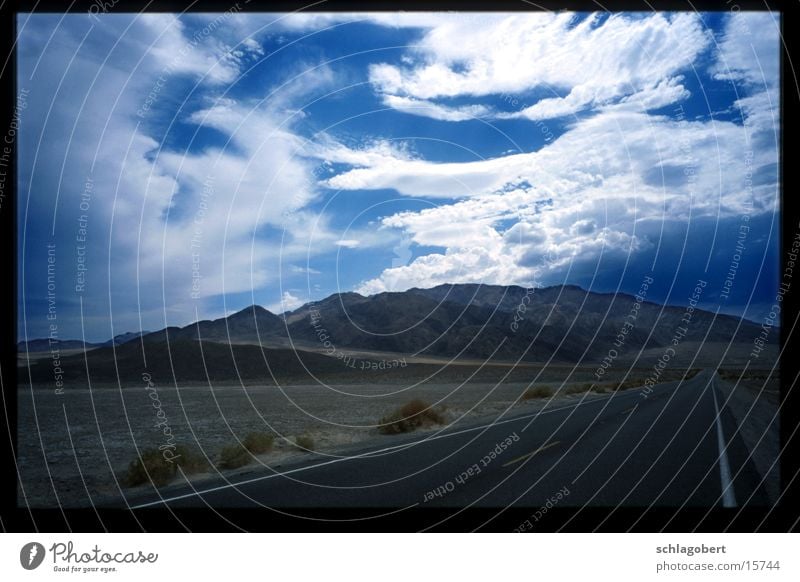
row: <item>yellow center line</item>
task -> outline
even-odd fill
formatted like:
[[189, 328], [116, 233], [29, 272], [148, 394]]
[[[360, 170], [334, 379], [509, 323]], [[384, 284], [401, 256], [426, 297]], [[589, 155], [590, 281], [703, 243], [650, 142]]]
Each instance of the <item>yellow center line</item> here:
[[553, 441], [553, 442], [546, 444], [531, 452], [516, 458], [502, 465], [504, 467], [508, 466], [533, 456], [536, 454], [560, 443], [560, 441]]

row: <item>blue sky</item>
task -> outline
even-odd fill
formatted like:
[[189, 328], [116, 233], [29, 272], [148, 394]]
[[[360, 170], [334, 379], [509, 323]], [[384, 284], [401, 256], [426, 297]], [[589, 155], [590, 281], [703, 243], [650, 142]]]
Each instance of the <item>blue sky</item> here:
[[773, 302], [778, 279], [779, 167], [779, 17], [765, 13], [499, 14], [230, 14], [19, 15], [18, 88], [26, 91], [19, 138], [20, 338], [48, 335], [48, 244], [54, 259], [54, 291], [58, 337], [103, 340], [120, 333], [222, 316], [256, 302], [278, 313], [342, 290], [367, 294], [462, 282], [529, 285], [577, 284], [597, 292], [636, 291], [647, 274], [655, 276], [650, 299], [683, 304], [698, 278], [709, 281], [702, 306], [759, 320]]

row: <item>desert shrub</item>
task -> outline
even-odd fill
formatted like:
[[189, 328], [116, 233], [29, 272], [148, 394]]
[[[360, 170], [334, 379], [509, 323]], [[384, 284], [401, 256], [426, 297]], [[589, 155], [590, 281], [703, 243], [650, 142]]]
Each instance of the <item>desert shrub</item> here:
[[237, 444], [224, 447], [220, 452], [219, 461], [219, 467], [222, 469], [235, 469], [249, 464], [253, 459], [251, 453], [241, 445], [237, 443]]
[[123, 477], [123, 481], [126, 486], [131, 487], [151, 482], [156, 486], [161, 486], [170, 482], [174, 476], [176, 471], [174, 463], [170, 463], [165, 459], [160, 450], [152, 448], [142, 451], [139, 457], [131, 461]]
[[523, 393], [522, 398], [524, 400], [533, 399], [548, 398], [554, 395], [554, 391], [551, 387], [547, 386], [534, 386], [529, 388]]
[[609, 391], [609, 387], [607, 385], [603, 384], [592, 384], [589, 390], [595, 393], [600, 394], [604, 394], [608, 392]]
[[272, 449], [274, 438], [271, 434], [260, 432], [251, 432], [244, 437], [243, 446], [250, 452], [257, 455], [268, 452]]
[[174, 462], [184, 473], [189, 474], [203, 472], [210, 469], [210, 464], [203, 454], [196, 450], [191, 449], [178, 444], [175, 450], [175, 456], [177, 457]]
[[253, 455], [263, 454], [272, 450], [274, 439], [273, 435], [261, 432], [251, 432], [246, 435], [240, 445], [239, 443], [225, 447], [220, 451], [219, 460], [219, 467], [222, 469], [235, 469], [247, 465], [253, 461]]
[[[721, 378], [732, 381], [749, 380], [760, 380], [779, 379], [779, 374], [777, 370], [769, 370], [753, 369], [743, 370], [719, 369], [717, 371]], [[690, 379], [700, 371], [699, 369], [691, 369], [685, 373], [684, 379]]]
[[205, 458], [198, 452], [181, 445], [171, 449], [170, 461], [165, 458], [164, 452], [156, 448], [143, 449], [140, 456], [131, 462], [122, 478], [123, 484], [129, 487], [133, 487], [146, 483], [151, 483], [155, 486], [162, 486], [167, 484], [176, 476], [179, 465], [185, 474], [190, 474], [205, 471], [209, 466]]
[[315, 444], [313, 438], [307, 435], [300, 435], [295, 439], [295, 443], [297, 447], [304, 450], [309, 452], [314, 451]]
[[397, 434], [410, 432], [420, 427], [435, 424], [444, 424], [445, 420], [440, 410], [436, 410], [430, 405], [421, 399], [415, 399], [407, 403], [397, 410], [387, 415], [380, 419], [378, 431], [384, 434]]
[[565, 394], [574, 394], [586, 392], [592, 388], [593, 384], [589, 383], [580, 384], [580, 385], [576, 384], [569, 386], [565, 389]]

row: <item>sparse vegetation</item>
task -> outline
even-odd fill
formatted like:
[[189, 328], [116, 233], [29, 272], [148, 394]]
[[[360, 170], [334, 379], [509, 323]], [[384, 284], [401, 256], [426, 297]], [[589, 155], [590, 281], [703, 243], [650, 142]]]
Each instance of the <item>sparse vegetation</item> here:
[[564, 393], [568, 395], [571, 394], [583, 393], [588, 391], [592, 389], [593, 385], [592, 383], [585, 383], [581, 384], [574, 384], [565, 388]]
[[225, 447], [220, 451], [218, 467], [222, 469], [235, 469], [244, 466], [253, 462], [253, 455], [257, 455], [266, 453], [272, 450], [274, 439], [273, 435], [261, 432], [251, 432], [246, 435], [240, 445], [239, 443]]
[[613, 390], [620, 391], [629, 389], [634, 388], [638, 388], [643, 386], [645, 382], [644, 380], [636, 378], [630, 378], [626, 380], [616, 383], [616, 385], [613, 385]]
[[235, 469], [246, 465], [252, 462], [253, 458], [250, 452], [241, 445], [237, 443], [223, 448], [220, 453], [219, 463], [218, 464], [221, 469]]
[[522, 400], [549, 398], [554, 395], [554, 390], [549, 386], [532, 386], [525, 391], [522, 396]]
[[123, 477], [123, 481], [126, 486], [131, 487], [137, 486], [149, 482], [156, 486], [162, 486], [170, 482], [175, 475], [176, 469], [173, 463], [168, 463], [163, 456], [161, 451], [157, 449], [147, 449], [142, 451], [140, 457], [131, 462], [126, 472]]
[[[569, 395], [590, 392], [597, 394], [606, 394], [617, 391], [621, 391], [638, 388], [644, 386], [645, 380], [639, 377], [635, 377], [620, 381], [614, 380], [599, 383], [595, 382], [575, 383], [561, 387], [558, 391], [559, 395]], [[523, 395], [522, 399], [539, 398], [545, 398], [552, 395], [552, 390], [546, 386], [529, 388]], [[685, 376], [687, 380], [698, 373], [701, 369], [692, 369], [687, 371], [673, 374], [675, 380]], [[674, 381], [665, 379], [662, 381]], [[725, 376], [721, 374], [724, 379]]]
[[243, 446], [250, 452], [256, 455], [265, 453], [272, 450], [274, 439], [273, 435], [261, 432], [251, 432], [245, 436], [242, 442]]
[[175, 450], [175, 454], [180, 456], [174, 461], [185, 474], [191, 474], [203, 472], [210, 469], [210, 463], [203, 454], [198, 451], [179, 445]]
[[308, 435], [300, 435], [295, 439], [295, 443], [297, 447], [301, 449], [306, 451], [311, 452], [315, 450], [315, 445], [314, 441], [312, 437]]
[[[643, 387], [645, 383], [645, 379], [636, 377], [620, 381], [612, 381], [601, 383], [584, 384], [580, 389], [572, 387], [566, 393], [580, 392], [588, 390], [599, 394], [603, 394], [615, 391], [622, 391], [630, 389]], [[664, 373], [660, 378], [660, 382], [668, 382], [682, 379], [686, 380], [690, 379], [702, 370], [698, 368], [694, 368], [684, 372], [676, 370], [671, 370]]]
[[769, 379], [778, 378], [777, 372], [772, 372], [768, 370], [752, 369], [746, 370], [720, 369], [717, 371], [722, 379], [735, 381], [740, 380], [767, 380]]
[[604, 394], [616, 391], [621, 391], [633, 388], [641, 387], [644, 383], [644, 380], [638, 379], [629, 379], [622, 381], [613, 381], [601, 383], [588, 383], [578, 386], [574, 386], [569, 388], [567, 393], [573, 393], [590, 391], [599, 394]]
[[378, 429], [381, 434], [397, 434], [410, 432], [420, 427], [427, 426], [434, 424], [444, 424], [445, 420], [441, 410], [436, 410], [428, 403], [420, 399], [414, 399], [390, 414], [380, 419]]
[[[644, 380], [638, 378], [634, 378], [623, 381], [611, 381], [600, 383], [578, 383], [569, 385], [558, 390], [559, 394], [563, 395], [578, 394], [588, 392], [592, 392], [598, 394], [606, 394], [615, 391], [620, 391], [640, 387], [644, 384]], [[550, 386], [531, 386], [522, 396], [522, 400], [552, 397], [555, 392]]]
[[165, 456], [164, 451], [154, 448], [145, 449], [141, 452], [141, 456], [130, 463], [122, 478], [123, 484], [129, 488], [147, 483], [151, 483], [157, 487], [165, 485], [172, 481], [176, 475], [179, 467], [186, 474], [198, 473], [208, 469], [209, 465], [205, 458], [198, 452], [178, 444], [174, 449], [169, 449], [169, 454]]

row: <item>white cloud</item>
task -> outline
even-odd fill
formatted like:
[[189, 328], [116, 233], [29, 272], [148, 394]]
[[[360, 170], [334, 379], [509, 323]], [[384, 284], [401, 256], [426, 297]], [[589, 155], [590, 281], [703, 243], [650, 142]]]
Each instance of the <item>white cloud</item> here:
[[744, 213], [758, 214], [775, 210], [777, 184], [768, 181], [752, 187], [753, 208], [748, 207], [751, 195], [743, 186], [752, 174], [775, 163], [775, 152], [757, 150], [749, 167], [746, 128], [731, 122], [684, 121], [615, 108], [574, 124], [567, 132], [539, 151], [477, 162], [440, 164], [416, 160], [353, 170], [331, 179], [332, 185], [362, 187], [393, 188], [407, 196], [429, 196], [446, 192], [459, 201], [416, 212], [402, 212], [383, 219], [383, 227], [400, 230], [417, 244], [444, 248], [401, 267], [384, 270], [379, 277], [364, 282], [358, 290], [363, 293], [455, 282], [477, 281], [500, 284], [525, 284], [533, 278], [562, 275], [575, 262], [598, 260], [598, 256], [619, 253], [621, 257], [651, 248], [648, 225], [664, 221], [706, 218], [718, 220]]
[[691, 94], [681, 83], [683, 78], [679, 76], [661, 80], [655, 86], [647, 87], [632, 95], [625, 97], [616, 104], [609, 107], [620, 109], [625, 108], [636, 110], [645, 111], [659, 109], [668, 105], [682, 101], [689, 98]]
[[350, 147], [338, 141], [328, 134], [320, 133], [301, 146], [301, 154], [314, 158], [324, 160], [326, 164], [339, 163], [357, 167], [366, 167], [378, 165], [390, 165], [399, 161], [413, 159], [404, 142], [393, 142], [386, 140], [366, 140], [356, 147]]
[[716, 49], [717, 60], [710, 70], [717, 79], [741, 82], [763, 89], [776, 86], [779, 78], [779, 66], [780, 26], [779, 15], [766, 12], [757, 12], [730, 14], [727, 18], [724, 34]]
[[213, 22], [213, 30], [205, 34], [202, 28], [192, 36], [186, 35], [186, 26], [176, 15], [159, 13], [143, 13], [138, 15], [135, 30], [136, 39], [146, 51], [147, 58], [155, 61], [155, 66], [172, 74], [190, 74], [214, 84], [230, 83], [238, 77], [242, 66], [250, 55], [264, 54], [260, 46], [251, 39], [247, 39], [234, 50], [228, 43], [225, 27], [231, 16], [225, 14], [217, 15], [208, 22], [209, 30]]
[[777, 151], [780, 118], [779, 73], [780, 24], [778, 15], [762, 12], [730, 14], [727, 19], [724, 32], [716, 51], [716, 59], [710, 71], [718, 79], [731, 82], [739, 97], [733, 104], [734, 111], [739, 112], [754, 135], [758, 132], [765, 134], [769, 147]]
[[[540, 197], [557, 199], [569, 195], [584, 195], [591, 189], [602, 193], [603, 198], [638, 196], [660, 201], [666, 197], [687, 212], [690, 192], [695, 191], [694, 212], [703, 207], [716, 213], [720, 195], [724, 212], [739, 212], [743, 198], [741, 194], [742, 163], [747, 147], [742, 126], [727, 122], [678, 121], [633, 111], [611, 110], [575, 124], [549, 145], [537, 151], [463, 163], [436, 163], [419, 160], [396, 160], [392, 163], [346, 171], [327, 180], [330, 187], [345, 189], [376, 189], [391, 188], [405, 195], [456, 199], [482, 196], [507, 190], [516, 183], [527, 182], [534, 185]], [[684, 168], [689, 161], [688, 155], [695, 161], [698, 184], [692, 189], [686, 179], [665, 189], [658, 179], [660, 168]], [[757, 166], [774, 162], [774, 152], [760, 152], [754, 162]], [[725, 176], [719, 177], [719, 166], [729, 163]]]
[[[628, 231], [633, 229], [634, 217], [625, 217], [597, 226], [606, 210], [603, 203], [589, 196], [584, 203], [576, 197], [549, 211], [537, 211], [538, 198], [535, 189], [521, 190], [493, 194], [415, 213], [405, 212], [384, 219], [384, 226], [401, 229], [412, 236], [416, 244], [445, 248], [444, 252], [427, 254], [404, 266], [384, 270], [378, 277], [364, 282], [355, 290], [365, 294], [450, 283], [479, 282], [489, 284], [515, 284], [526, 285], [565, 271], [573, 261], [590, 261], [602, 254], [637, 252], [651, 246], [648, 241]], [[510, 221], [515, 223], [504, 231], [502, 225]], [[623, 205], [611, 202], [612, 207]]]
[[[371, 138], [354, 147], [322, 132], [307, 140], [296, 133], [297, 112], [314, 92], [336, 85], [337, 77], [329, 67], [302, 66], [298, 75], [273, 80], [279, 89], [263, 103], [210, 95], [236, 79], [252, 59], [263, 54], [257, 35], [268, 34], [274, 15], [252, 18], [238, 15], [176, 59], [191, 41], [186, 23], [164, 15], [147, 15], [134, 22], [131, 36], [121, 34], [132, 17], [108, 18], [104, 45], [92, 35], [73, 63], [59, 95], [57, 71], [65, 71], [83, 32], [62, 26], [39, 70], [20, 142], [26, 152], [40, 146], [39, 167], [22, 157], [23, 203], [56, 209], [59, 226], [73, 222], [87, 174], [93, 177], [96, 193], [90, 215], [93, 302], [87, 302], [87, 317], [107, 321], [108, 309], [115, 308], [114, 332], [143, 328], [192, 321], [197, 302], [191, 299], [195, 264], [199, 266], [201, 300], [223, 293], [248, 293], [277, 283], [283, 263], [288, 274], [302, 274], [295, 265], [336, 247], [361, 250], [402, 240], [437, 249], [415, 259], [404, 242], [404, 259], [358, 287], [364, 293], [454, 282], [528, 283], [533, 277], [558, 276], [576, 262], [595, 260], [600, 254], [641, 252], [652, 244], [646, 225], [668, 219], [731, 217], [743, 211], [749, 195], [744, 186], [749, 175], [777, 165], [777, 148], [754, 148], [745, 137], [753, 129], [777, 135], [777, 38], [743, 37], [743, 25], [754, 31], [770, 30], [762, 16], [730, 17], [713, 72], [717, 78], [741, 83], [738, 102], [748, 123], [681, 121], [643, 113], [688, 98], [683, 80], [708, 42], [695, 14], [612, 16], [601, 24], [596, 16], [576, 25], [570, 16], [542, 14], [460, 16], [417, 13], [406, 15], [368, 15], [373, 23], [420, 28], [420, 46], [405, 53], [402, 66], [376, 65], [370, 79], [387, 105], [408, 113], [454, 122], [476, 117], [553, 118], [592, 108], [595, 116], [576, 121], [542, 150], [462, 163], [436, 163], [422, 159], [400, 142]], [[166, 67], [175, 75], [204, 81], [205, 106], [183, 105], [180, 121], [220, 130], [232, 147], [161, 149], [155, 128], [133, 116]], [[441, 206], [386, 215], [379, 227], [339, 232], [330, 218], [308, 210], [321, 185], [345, 191], [392, 189], [405, 196], [436, 198]], [[522, 93], [555, 91], [522, 111], [503, 114], [479, 99], [501, 92]], [[303, 31], [349, 21], [352, 15], [313, 15], [288, 18], [279, 29]], [[771, 211], [777, 202], [775, 181], [754, 181], [754, 213]], [[26, 73], [40, 55], [23, 42], [19, 53]], [[276, 309], [292, 309], [300, 299], [286, 291]], [[173, 112], [167, 91], [158, 98], [154, 111]], [[119, 58], [102, 62], [117, 37]], [[43, 161], [64, 160], [63, 177]], [[73, 248], [74, 232], [66, 229], [63, 249]], [[55, 103], [47, 122], [30, 111], [45, 111]], [[350, 167], [331, 177], [333, 163]], [[35, 46], [43, 46], [49, 31], [44, 29]], [[755, 149], [751, 167], [743, 162], [751, 149]]]
[[[357, 168], [337, 175], [324, 182], [329, 188], [348, 190], [392, 188], [405, 195], [452, 199], [477, 195], [487, 190], [499, 188], [519, 174], [519, 170], [514, 166], [524, 166], [529, 158], [523, 155], [469, 163], [434, 163], [421, 160], [404, 160], [398, 159], [364, 168]], [[502, 176], [500, 171], [510, 171], [508, 175]]]
[[[221, 27], [175, 61], [190, 41], [185, 24], [168, 15], [108, 16], [79, 50], [83, 19], [69, 17], [62, 27], [55, 18], [34, 15], [29, 24], [37, 29], [21, 43], [21, 69], [30, 74], [52, 26], [57, 50], [46, 53], [34, 79], [25, 118], [25, 148], [36, 149], [35, 136], [45, 136], [39, 146], [42, 159], [59, 160], [59, 164], [34, 166], [27, 159], [20, 170], [26, 182], [38, 184], [30, 193], [29, 208], [56, 207], [54, 195], [58, 191], [57, 222], [65, 254], [76, 245], [72, 226], [81, 212], [88, 215], [86, 318], [107, 329], [90, 331], [101, 338], [132, 329], [157, 329], [167, 324], [186, 324], [207, 313], [208, 298], [221, 294], [252, 294], [278, 281], [282, 262], [290, 264], [331, 249], [338, 236], [328, 229], [328, 223], [305, 209], [318, 193], [311, 160], [298, 153], [307, 141], [293, 133], [294, 120], [280, 94], [262, 103], [213, 98], [209, 90], [236, 79], [247, 52], [230, 57], [230, 47], [239, 43]], [[157, 137], [164, 128], [160, 117], [176, 112], [170, 93], [175, 83], [187, 78], [206, 81], [194, 90], [209, 103], [199, 111], [184, 103], [179, 122], [213, 127], [229, 138], [228, 147], [163, 146]], [[286, 84], [282, 90], [295, 103], [330, 79], [329, 72], [320, 67], [295, 84]], [[143, 119], [136, 115], [168, 65], [170, 72]], [[94, 193], [88, 212], [78, 207], [88, 175], [92, 179]], [[49, 72], [66, 70], [74, 54], [74, 60], [58, 95], [59, 77]], [[74, 272], [59, 273], [67, 290]], [[257, 43], [247, 42], [244, 51], [258, 52]], [[309, 224], [315, 224], [314, 245], [310, 244]], [[119, 38], [114, 58], [104, 59]], [[123, 34], [128, 23], [137, 34]], [[54, 104], [49, 118], [40, 114]], [[114, 314], [112, 331], [108, 314]], [[68, 328], [65, 312], [61, 323]], [[60, 261], [66, 270], [70, 260]], [[192, 136], [185, 131], [173, 136]]]
[[262, 46], [252, 37], [248, 37], [243, 40], [242, 43], [243, 46], [254, 55], [261, 56], [265, 54]]
[[354, 290], [363, 295], [369, 295], [387, 291], [402, 291], [414, 287], [425, 288], [447, 283], [474, 282], [493, 282], [497, 280], [512, 281], [515, 267], [511, 260], [503, 258], [498, 249], [476, 245], [467, 250], [448, 250], [446, 254], [433, 253], [417, 258], [411, 265], [385, 269], [379, 277], [366, 281]]
[[280, 302], [267, 306], [266, 309], [272, 313], [279, 314], [297, 309], [306, 303], [305, 301], [293, 295], [288, 291], [284, 291]]
[[300, 32], [316, 31], [336, 25], [359, 22], [367, 22], [387, 27], [400, 28], [414, 28], [429, 29], [455, 18], [470, 18], [469, 15], [456, 14], [443, 12], [418, 12], [375, 12], [353, 13], [297, 12], [288, 14], [272, 19], [274, 25], [283, 29]]
[[707, 45], [709, 38], [698, 15], [688, 13], [666, 14], [610, 15], [603, 22], [597, 13], [576, 24], [576, 16], [569, 14], [527, 13], [512, 15], [488, 14], [485, 18], [449, 19], [427, 31], [415, 46], [416, 65], [401, 67], [384, 63], [372, 66], [370, 74], [371, 82], [389, 104], [396, 103], [402, 111], [417, 99], [426, 103], [429, 115], [445, 120], [446, 105], [430, 100], [466, 96], [476, 97], [505, 94], [521, 94], [534, 89], [552, 92], [554, 96], [542, 98], [525, 109], [509, 115], [537, 120], [571, 115], [584, 109], [609, 104], [644, 93], [635, 99], [642, 106], [660, 106], [685, 96], [687, 90], [679, 85], [678, 72], [690, 68]]
[[297, 265], [291, 265], [289, 268], [289, 272], [293, 274], [312, 275], [318, 275], [322, 274], [320, 271], [309, 267], [304, 267]]
[[394, 95], [383, 95], [383, 103], [401, 112], [447, 121], [464, 121], [484, 117], [497, 116], [490, 108], [482, 105], [470, 105], [458, 107], [449, 107], [429, 101]]
[[765, 132], [769, 136], [770, 146], [777, 152], [780, 127], [780, 96], [778, 87], [773, 87], [738, 99], [733, 106], [741, 115], [750, 130]]

